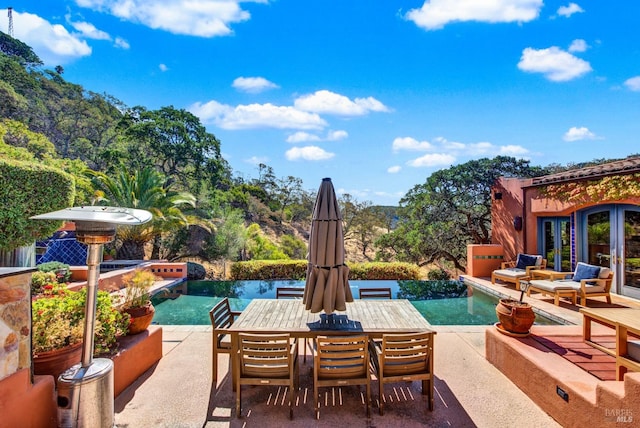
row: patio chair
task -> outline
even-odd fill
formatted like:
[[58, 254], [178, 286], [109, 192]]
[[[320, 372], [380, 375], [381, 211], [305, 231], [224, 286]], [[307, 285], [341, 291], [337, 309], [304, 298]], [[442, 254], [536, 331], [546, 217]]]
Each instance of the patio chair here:
[[421, 380], [422, 384], [422, 394], [428, 396], [428, 408], [432, 412], [434, 404], [434, 379], [433, 370], [434, 332], [420, 332], [422, 333], [399, 334], [384, 334], [381, 342], [370, 341], [371, 359], [379, 384], [379, 413], [383, 416], [384, 396], [384, 384], [388, 383]]
[[576, 266], [575, 271], [565, 273], [570, 279], [551, 280], [549, 279], [531, 279], [527, 293], [529, 297], [531, 291], [536, 291], [545, 295], [554, 295], [554, 305], [559, 305], [559, 301], [560, 297], [570, 297], [572, 300], [572, 304], [576, 304], [577, 296], [580, 296], [580, 304], [587, 307], [587, 297], [595, 297], [604, 296], [609, 304], [611, 303], [610, 291], [614, 274], [612, 270], [606, 267], [602, 267], [580, 262]]
[[492, 284], [495, 284], [496, 280], [514, 284], [516, 289], [520, 289], [520, 280], [522, 279], [529, 278], [531, 270], [546, 269], [547, 261], [542, 256], [538, 255], [518, 254], [516, 261], [504, 262], [501, 265], [501, 269], [495, 270], [491, 273], [491, 280]]
[[[294, 299], [302, 299], [304, 295], [304, 287], [276, 287], [276, 299], [283, 299], [287, 298]], [[307, 345], [311, 350], [311, 342], [305, 338], [304, 341], [304, 350], [303, 361], [306, 362], [307, 350]]]
[[314, 353], [314, 406], [316, 419], [320, 419], [318, 387], [357, 385], [366, 385], [366, 417], [370, 418], [370, 378], [369, 367], [368, 338], [365, 334], [359, 336], [321, 336], [317, 337]]
[[[213, 327], [213, 331], [212, 370], [212, 384], [217, 385], [217, 379], [218, 353], [224, 353], [231, 354], [231, 342], [230, 337], [224, 330], [233, 324], [235, 317], [239, 316], [241, 312], [231, 311], [228, 298], [224, 298], [213, 307], [209, 312], [211, 323]], [[233, 365], [232, 360], [230, 357], [230, 369]]]
[[297, 342], [291, 338], [289, 334], [253, 334], [239, 333], [239, 348], [237, 357], [236, 384], [236, 415], [239, 419], [241, 415], [241, 391], [243, 385], [274, 385], [285, 386], [289, 388], [288, 400], [289, 408], [289, 418], [293, 419], [293, 411], [294, 395], [298, 387], [299, 368], [297, 360], [298, 353]]
[[391, 288], [387, 287], [380, 288], [359, 288], [359, 299], [368, 299], [372, 298], [383, 299], [392, 299]]

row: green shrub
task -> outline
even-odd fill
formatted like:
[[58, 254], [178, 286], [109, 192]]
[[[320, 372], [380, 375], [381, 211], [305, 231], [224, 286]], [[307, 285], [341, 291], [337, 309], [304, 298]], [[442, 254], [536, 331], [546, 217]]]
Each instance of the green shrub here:
[[263, 280], [286, 279], [304, 280], [306, 276], [306, 272], [308, 264], [306, 260], [252, 260], [254, 261], [238, 262], [234, 263], [231, 267], [231, 279], [236, 280]]
[[[269, 280], [282, 279], [305, 280], [308, 262], [304, 260], [276, 260], [272, 261], [256, 260], [244, 262], [235, 262], [231, 268], [231, 280]], [[390, 263], [376, 262], [374, 263], [360, 263], [348, 264], [350, 270], [349, 279], [354, 280], [420, 280], [420, 271], [416, 265], [408, 263]]]
[[420, 271], [417, 265], [408, 263], [395, 262], [391, 263], [377, 262], [369, 262], [365, 263], [360, 263], [348, 264], [350, 270], [349, 279], [354, 280], [416, 280], [420, 279]]
[[21, 246], [31, 244], [35, 239], [48, 237], [60, 227], [61, 221], [53, 221], [31, 220], [32, 216], [62, 209], [72, 205], [75, 193], [74, 180], [72, 176], [56, 168], [16, 161], [0, 159], [0, 216], [0, 250], [12, 250]]
[[427, 278], [430, 280], [448, 280], [451, 278], [449, 272], [442, 268], [431, 269], [427, 274]]
[[56, 261], [49, 262], [45, 262], [37, 266], [39, 272], [53, 272], [57, 277], [57, 281], [60, 283], [64, 283], [68, 282], [71, 276], [70, 266], [64, 263]]

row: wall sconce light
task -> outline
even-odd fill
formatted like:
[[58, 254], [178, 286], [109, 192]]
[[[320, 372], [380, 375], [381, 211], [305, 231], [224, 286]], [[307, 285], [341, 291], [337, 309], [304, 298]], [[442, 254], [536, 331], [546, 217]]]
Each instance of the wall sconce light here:
[[494, 195], [494, 199], [497, 200], [502, 200], [502, 192], [495, 192]]
[[523, 227], [523, 218], [520, 216], [515, 216], [514, 219], [513, 223], [514, 225], [514, 229], [517, 231], [521, 231]]

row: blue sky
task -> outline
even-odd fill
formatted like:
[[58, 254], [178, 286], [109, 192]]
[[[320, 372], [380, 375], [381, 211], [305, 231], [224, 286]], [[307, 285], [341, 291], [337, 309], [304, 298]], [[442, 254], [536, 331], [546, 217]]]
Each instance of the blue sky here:
[[[303, 179], [305, 189], [316, 191], [323, 177], [331, 177], [337, 191], [374, 204], [395, 205], [414, 185], [421, 184], [434, 171], [477, 158], [507, 155], [529, 159], [535, 165], [562, 164], [621, 157], [640, 152], [640, 24], [640, 1], [444, 0], [264, 0], [246, 1], [224, 0], [33, 0], [12, 2], [15, 37], [32, 46], [49, 68], [62, 64], [65, 78], [92, 91], [111, 94], [129, 106], [142, 105], [152, 110], [168, 105], [192, 111], [221, 142], [223, 154], [235, 173], [248, 179], [257, 177], [259, 162], [272, 166], [277, 177], [295, 176]], [[8, 31], [7, 10], [0, 8], [0, 31]]]

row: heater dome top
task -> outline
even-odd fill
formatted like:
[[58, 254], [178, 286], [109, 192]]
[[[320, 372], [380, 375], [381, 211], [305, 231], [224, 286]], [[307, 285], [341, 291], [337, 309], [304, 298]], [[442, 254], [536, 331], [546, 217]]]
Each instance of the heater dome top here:
[[30, 219], [47, 220], [59, 220], [106, 223], [117, 225], [137, 225], [145, 223], [151, 220], [152, 216], [150, 212], [145, 210], [122, 207], [100, 206], [82, 206], [78, 207], [73, 207], [34, 216]]

